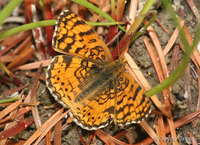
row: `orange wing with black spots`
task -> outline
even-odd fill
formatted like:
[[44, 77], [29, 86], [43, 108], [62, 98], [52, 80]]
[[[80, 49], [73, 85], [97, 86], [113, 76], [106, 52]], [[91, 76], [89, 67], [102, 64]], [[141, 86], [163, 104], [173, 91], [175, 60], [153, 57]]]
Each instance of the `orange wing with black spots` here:
[[107, 62], [111, 62], [112, 58], [111, 54], [109, 50], [105, 44], [99, 37], [96, 33], [91, 26], [90, 26], [81, 18], [76, 14], [68, 10], [64, 10], [60, 15], [57, 20], [56, 24], [55, 31], [53, 38], [53, 46], [55, 50], [55, 51], [66, 54], [71, 54], [84, 58], [88, 59], [90, 61], [98, 63]]
[[83, 91], [81, 86], [87, 85], [82, 83], [85, 83], [88, 77], [90, 77], [96, 67], [93, 63], [86, 60], [84, 60], [75, 56], [65, 55], [59, 55], [53, 59], [51, 63], [48, 67], [46, 77], [46, 83], [51, 93], [55, 98], [59, 102], [66, 107], [71, 107], [77, 96], [79, 94]]
[[151, 110], [150, 102], [149, 100], [144, 93], [144, 92], [139, 85], [130, 75], [124, 72], [117, 77], [116, 82], [116, 92], [115, 111], [115, 117], [114, 122], [119, 125], [122, 126], [133, 123], [138, 123], [141, 121], [150, 114]]
[[[70, 114], [76, 123], [85, 129], [92, 130], [104, 127], [109, 123], [109, 119], [113, 119], [114, 105], [115, 99], [114, 82], [112, 77], [112, 73], [108, 76], [104, 77], [103, 76], [108, 74], [107, 70], [107, 66], [103, 67], [100, 67], [93, 63], [81, 58], [75, 56], [67, 55], [61, 55], [54, 58], [51, 63], [48, 67], [46, 77], [46, 83], [48, 88], [57, 101], [62, 104], [62, 105], [71, 109]], [[107, 77], [111, 77], [108, 80]]]
[[84, 100], [81, 101], [76, 103], [71, 109], [70, 115], [78, 125], [85, 129], [90, 130], [94, 130], [102, 128], [108, 125], [113, 120], [114, 114], [115, 95], [114, 88], [108, 85], [107, 86], [106, 88], [99, 89], [99, 91], [91, 98], [89, 98], [85, 97]]

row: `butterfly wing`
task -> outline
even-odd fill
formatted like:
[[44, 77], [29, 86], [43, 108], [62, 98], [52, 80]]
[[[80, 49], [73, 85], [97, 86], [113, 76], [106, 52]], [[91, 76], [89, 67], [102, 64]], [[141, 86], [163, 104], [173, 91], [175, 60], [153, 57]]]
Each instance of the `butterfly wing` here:
[[96, 67], [94, 67], [94, 63], [88, 61], [81, 58], [75, 56], [65, 55], [60, 55], [56, 57], [55, 57], [50, 64], [47, 69], [46, 76], [46, 81], [47, 87], [56, 100], [60, 102], [63, 106], [68, 107], [66, 106], [70, 107], [74, 101], [78, 94], [82, 92], [80, 85], [84, 82], [86, 78], [90, 77], [93, 71]]
[[135, 82], [133, 78], [128, 74], [124, 72], [122, 72], [118, 77], [116, 81], [116, 92], [115, 109], [115, 113], [114, 122], [119, 125], [122, 126], [133, 123], [138, 123], [141, 121], [150, 114], [151, 110], [150, 104], [151, 104], [149, 100], [144, 93], [144, 92], [141, 88], [137, 82]]
[[[101, 80], [101, 69], [93, 63], [78, 57], [69, 55], [61, 55], [54, 58], [50, 64], [47, 69], [46, 79], [46, 83], [49, 90], [56, 100], [64, 106], [70, 108], [70, 114], [76, 123], [80, 126], [88, 130], [92, 130], [100, 128], [105, 126], [109, 123], [109, 119], [113, 118], [115, 96], [114, 91], [114, 85], [108, 80], [103, 82], [105, 83], [96, 84], [97, 79]], [[87, 93], [89, 94], [84, 94], [84, 92]]]
[[55, 32], [53, 38], [53, 42], [52, 40], [54, 50], [61, 53], [66, 54], [72, 54], [82, 58], [84, 58], [95, 63], [110, 62], [112, 61], [112, 57], [110, 52], [106, 45], [104, 43], [99, 37], [93, 29], [81, 18], [75, 13], [72, 12], [68, 10], [64, 10], [59, 16], [56, 23]]
[[110, 80], [109, 85], [105, 87], [99, 86], [103, 89], [99, 89], [98, 93], [91, 98], [85, 98], [81, 101], [76, 103], [76, 105], [71, 108], [71, 115], [76, 123], [83, 128], [89, 130], [95, 130], [106, 126], [109, 122], [113, 121], [120, 126], [124, 126], [133, 123], [138, 123], [150, 114], [151, 110], [150, 101], [146, 96], [141, 88], [133, 79], [130, 75], [122, 71], [115, 81]]
[[71, 108], [70, 116], [71, 114], [71, 116], [78, 125], [85, 129], [90, 130], [96, 130], [102, 128], [106, 126], [113, 120], [114, 114], [114, 109], [115, 93], [113, 88], [108, 86], [102, 90], [101, 90], [92, 98], [84, 98], [84, 100], [80, 102], [77, 102], [76, 105]]

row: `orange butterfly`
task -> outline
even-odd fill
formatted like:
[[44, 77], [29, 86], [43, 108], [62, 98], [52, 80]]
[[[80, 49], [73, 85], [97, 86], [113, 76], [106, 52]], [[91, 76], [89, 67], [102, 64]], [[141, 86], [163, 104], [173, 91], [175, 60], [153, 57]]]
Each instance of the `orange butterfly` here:
[[71, 116], [78, 125], [87, 130], [95, 130], [106, 126], [110, 122], [114, 120], [115, 123], [121, 126], [133, 123], [140, 122], [143, 118], [148, 116], [151, 110], [149, 99], [145, 96], [144, 92], [141, 88], [125, 70], [124, 65], [125, 67], [126, 60], [117, 60], [113, 61], [110, 51], [107, 47], [91, 27], [82, 19], [76, 14], [66, 9], [58, 18], [53, 39], [53, 46], [56, 51], [62, 53], [63, 55], [56, 56], [52, 61], [48, 67], [46, 75], [46, 83], [48, 88], [57, 101], [65, 107], [69, 107]]

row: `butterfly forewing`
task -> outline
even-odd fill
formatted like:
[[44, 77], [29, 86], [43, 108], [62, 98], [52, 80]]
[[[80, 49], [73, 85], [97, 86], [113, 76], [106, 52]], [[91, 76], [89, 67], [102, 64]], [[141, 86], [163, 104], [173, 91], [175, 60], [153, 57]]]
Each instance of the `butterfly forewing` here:
[[85, 21], [76, 14], [68, 10], [66, 10], [61, 13], [62, 14], [58, 17], [53, 38], [53, 46], [55, 50], [61, 53], [67, 54], [71, 54], [76, 55], [80, 57], [85, 58], [91, 61], [95, 61], [97, 63], [107, 62], [111, 62], [112, 60], [111, 54], [108, 48], [95, 32], [92, 27], [88, 25]]

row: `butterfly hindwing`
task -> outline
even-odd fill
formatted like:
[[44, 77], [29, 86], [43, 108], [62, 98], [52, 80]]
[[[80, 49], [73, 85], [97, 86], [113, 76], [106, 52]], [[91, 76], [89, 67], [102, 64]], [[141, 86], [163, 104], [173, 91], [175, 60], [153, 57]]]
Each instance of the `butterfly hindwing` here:
[[115, 117], [114, 122], [119, 125], [122, 126], [133, 123], [138, 123], [148, 116], [151, 110], [150, 104], [151, 104], [149, 99], [148, 99], [139, 85], [130, 75], [124, 72], [123, 72], [117, 77], [116, 82], [116, 92], [115, 111]]
[[114, 109], [115, 95], [114, 88], [108, 86], [108, 87], [105, 88], [100, 90], [98, 93], [91, 98], [84, 98], [84, 100], [80, 102], [79, 102], [72, 108], [71, 109], [71, 115], [75, 122], [80, 126], [85, 129], [90, 130], [94, 130], [107, 126], [109, 122], [113, 120], [114, 114]]

